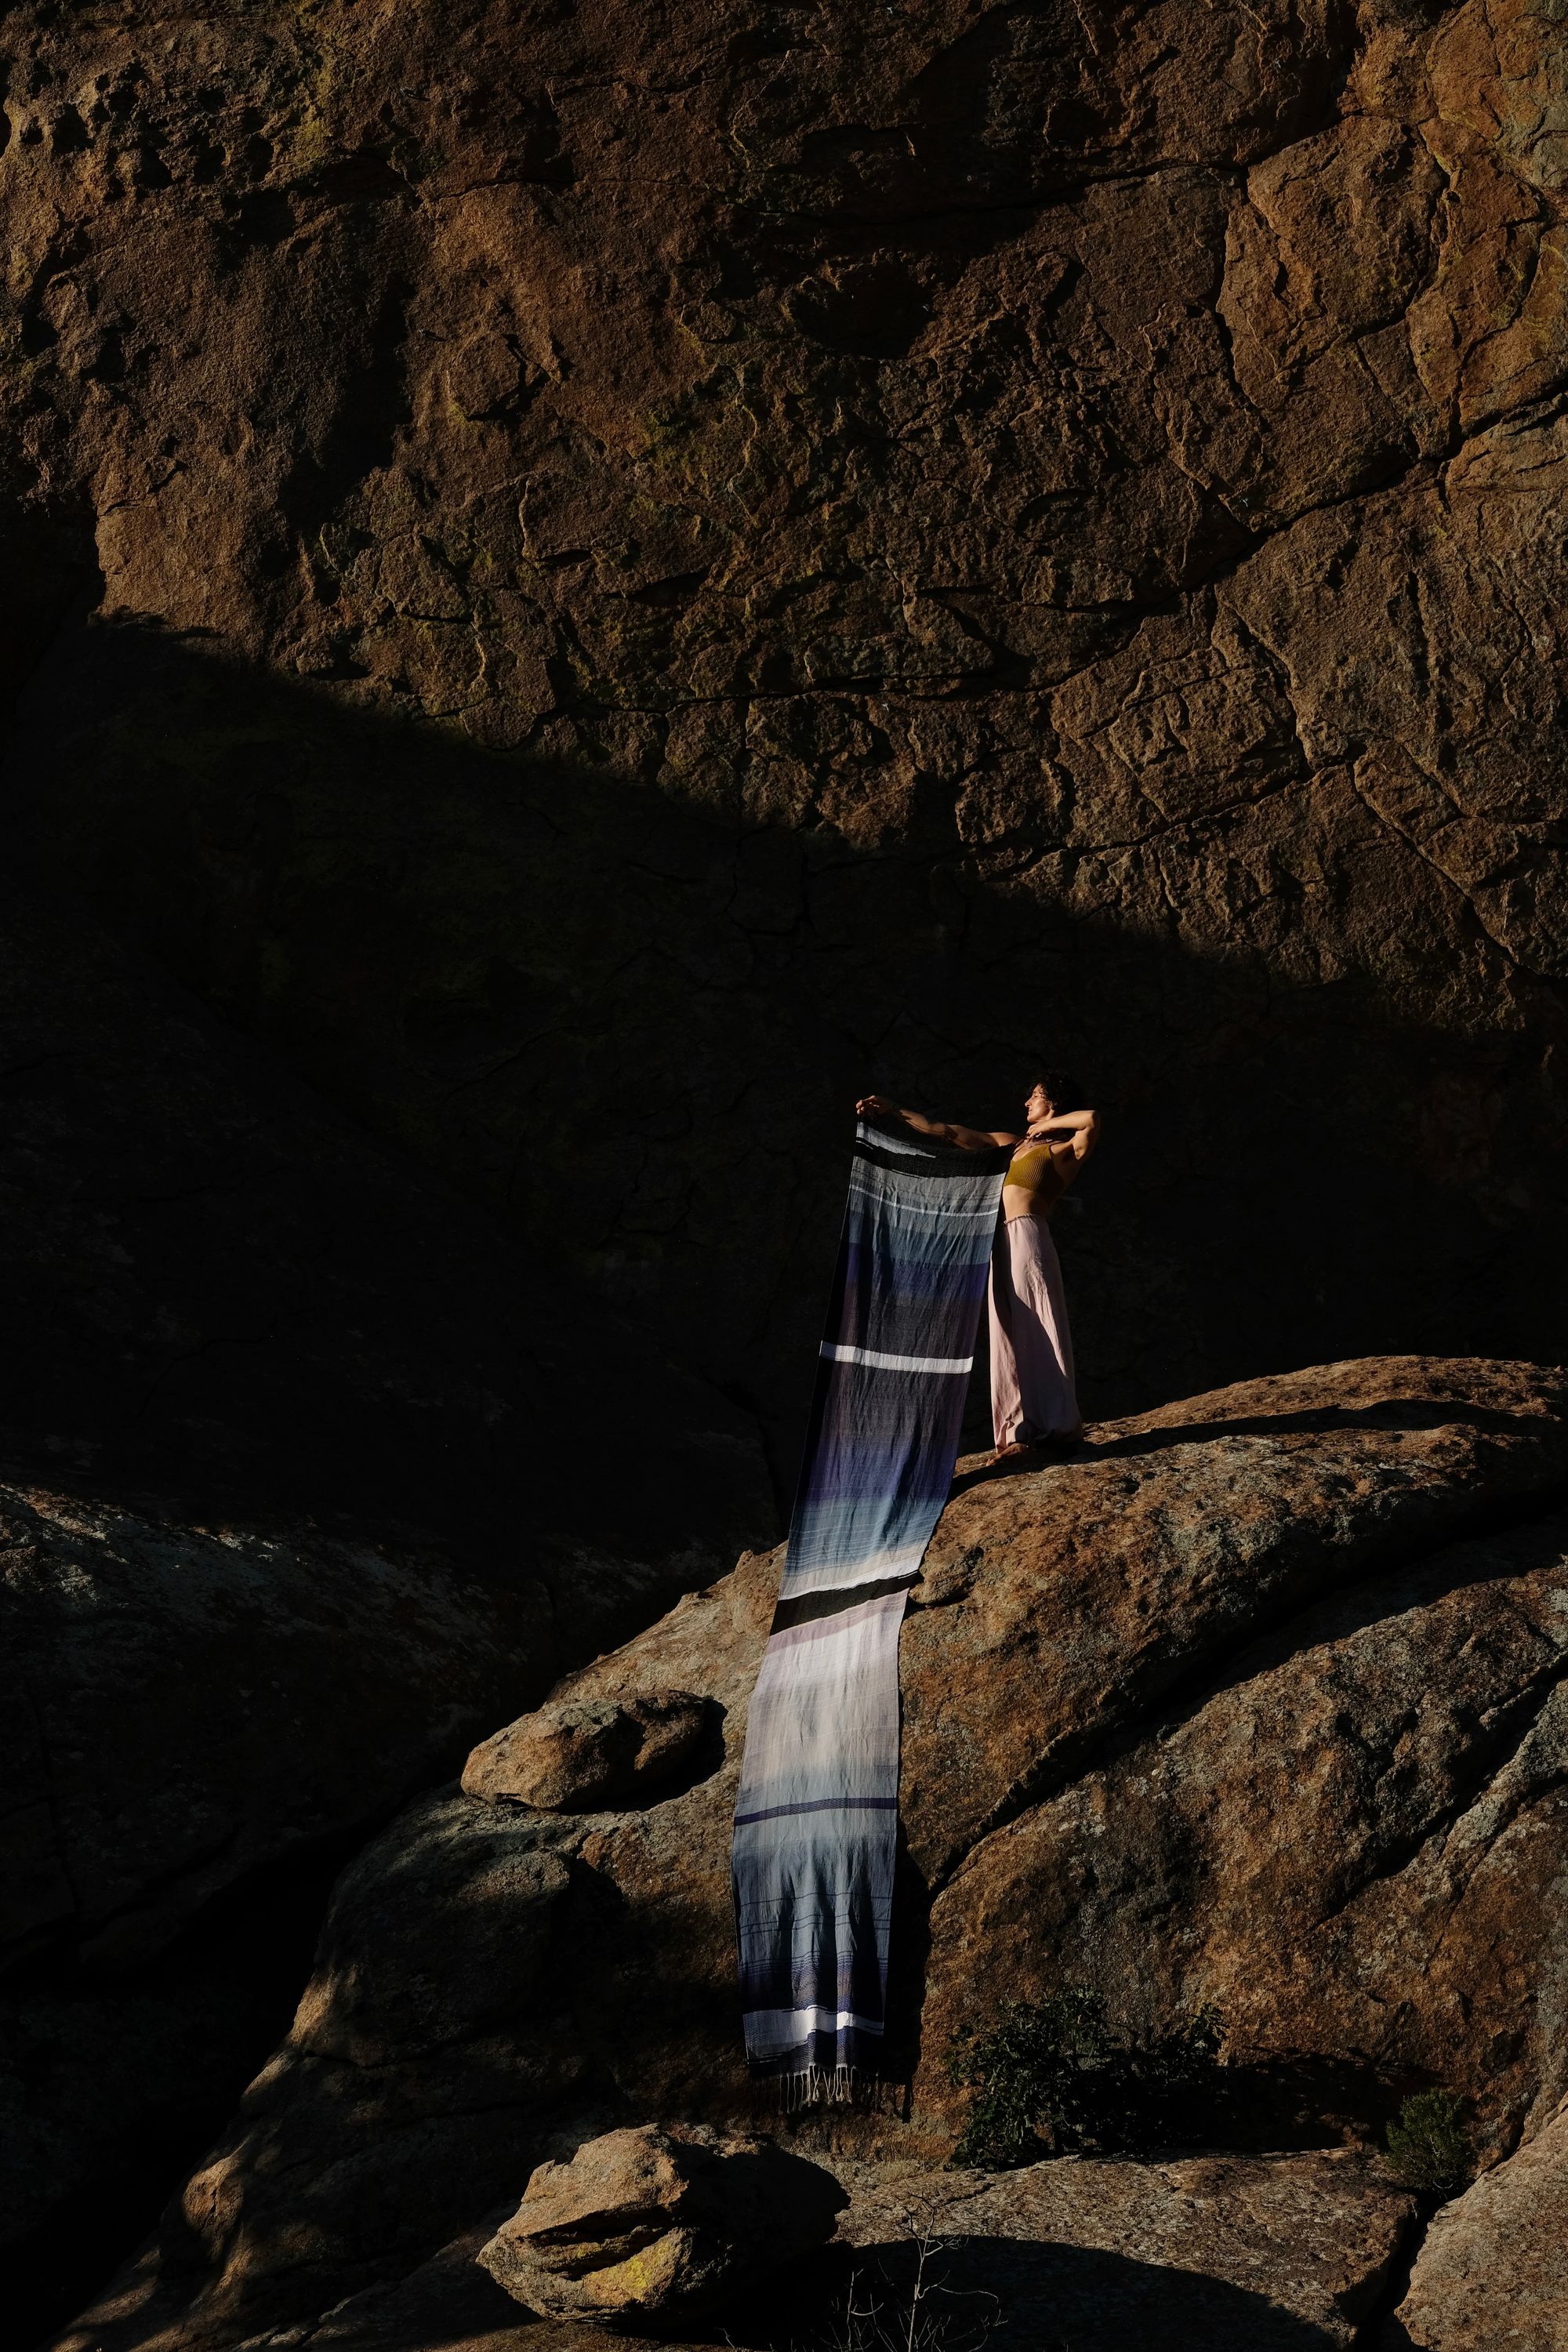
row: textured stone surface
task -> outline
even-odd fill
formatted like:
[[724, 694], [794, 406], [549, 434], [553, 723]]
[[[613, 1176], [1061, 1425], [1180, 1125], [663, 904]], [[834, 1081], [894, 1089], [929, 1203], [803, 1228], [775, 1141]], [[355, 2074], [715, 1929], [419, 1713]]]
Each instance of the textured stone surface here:
[[[1529, 0], [994, 5], [914, 0], [893, 13], [626, 0], [521, 15], [494, 0], [334, 0], [171, 15], [139, 0], [66, 12], [35, 0], [7, 14], [3, 503], [31, 567], [5, 667], [25, 680], [11, 772], [40, 850], [236, 1022], [279, 1044], [359, 1118], [413, 1149], [769, 1416], [786, 1479], [841, 1198], [846, 1104], [869, 1082], [987, 1120], [1011, 1115], [1026, 1052], [1081, 1063], [1111, 1118], [1064, 1243], [1090, 1410], [1122, 1411], [1254, 1370], [1393, 1348], [1550, 1353], [1568, 1307], [1561, 1256], [1564, 481], [1563, 52], [1555, 16]], [[641, 1408], [612, 1385], [597, 1409], [618, 1430]]]
[[[926, 2163], [948, 2154], [963, 2113], [942, 2064], [954, 2023], [1068, 1972], [1097, 1987], [1126, 2022], [1158, 2024], [1205, 1997], [1230, 2011], [1243, 2122], [1265, 2135], [1370, 2136], [1402, 2090], [1428, 2074], [1475, 2093], [1491, 2145], [1535, 2128], [1562, 2095], [1560, 1957], [1538, 1923], [1568, 1853], [1556, 1722], [1568, 1643], [1568, 1539], [1558, 1519], [1568, 1454], [1562, 1375], [1518, 1365], [1399, 1360], [1342, 1365], [1219, 1392], [1110, 1427], [1081, 1461], [963, 1478], [939, 1527], [903, 1636], [903, 1819], [910, 1856], [896, 1910], [893, 2006], [918, 2064], [910, 2115], [807, 2118], [792, 2145]], [[413, 1807], [343, 1877], [293, 2031], [167, 2216], [158, 2242], [67, 2342], [77, 2352], [228, 2346], [398, 2275], [473, 2225], [535, 2164], [640, 2115], [733, 2126], [751, 2118], [736, 2015], [728, 1847], [747, 1702], [777, 1584], [778, 1555], [758, 1557], [557, 1689], [554, 1704], [616, 1703], [676, 1686], [723, 1708], [723, 1763], [664, 1803], [574, 1816], [442, 1794]]]
[[[326, 1891], [312, 1855], [344, 1846], [432, 1776], [457, 1768], [470, 1738], [732, 1559], [735, 1542], [776, 1524], [754, 1423], [656, 1356], [608, 1311], [580, 1313], [487, 1219], [377, 1148], [142, 961], [114, 949], [82, 911], [20, 873], [0, 927], [0, 1269], [14, 1339], [0, 1362], [0, 1670], [4, 1901], [0, 1903], [0, 2176], [12, 2314], [25, 2330], [22, 2238], [72, 2222], [72, 2260], [106, 2264], [153, 2221], [169, 2183], [208, 2139], [292, 2011]], [[563, 1514], [559, 1481], [598, 1461], [586, 1402], [607, 1356], [647, 1391], [640, 1423], [617, 1441], [618, 1481], [585, 1478]], [[55, 2251], [43, 2251], [41, 2290], [80, 2299]]]
[[1510, 2352], [1560, 2352], [1568, 2342], [1568, 2101], [1531, 2142], [1437, 2212], [1421, 2246], [1406, 2294], [1381, 2338], [1383, 2352], [1401, 2352], [1416, 2346], [1427, 2352], [1489, 2352], [1506, 2346]]
[[326, 2352], [432, 2352], [437, 2345], [442, 2352], [680, 2352], [667, 2336], [660, 2338], [657, 2348], [621, 2329], [611, 2331], [584, 2322], [547, 2323], [524, 2313], [477, 2262], [488, 2232], [481, 2227], [451, 2242], [408, 2276], [345, 2299], [312, 2328], [312, 2339]]
[[[1365, 2159], [1336, 2150], [1321, 2154], [1140, 2163], [1063, 2162], [1002, 2176], [922, 2174], [910, 2168], [840, 2165], [852, 2199], [839, 2223], [837, 2245], [860, 2273], [858, 2304], [878, 2295], [889, 2321], [907, 2306], [913, 2232], [938, 2240], [931, 2273], [944, 2293], [933, 2308], [957, 2324], [994, 2313], [994, 2344], [1018, 2352], [1070, 2345], [1073, 2352], [1123, 2352], [1131, 2342], [1161, 2352], [1321, 2352], [1351, 2343], [1412, 2222], [1412, 2202]], [[679, 2324], [650, 2339], [627, 2327], [520, 2319], [515, 2306], [474, 2263], [482, 2231], [455, 2241], [405, 2279], [350, 2298], [320, 2321], [308, 2340], [331, 2352], [688, 2352], [712, 2345], [772, 2352], [781, 2341], [816, 2342], [843, 2291], [847, 2263], [798, 2267], [797, 2284], [726, 2310], [720, 2321]]]
[[[528, 1258], [488, 1217], [376, 1146], [149, 964], [108, 942], [82, 909], [16, 868], [0, 929], [0, 1274], [12, 1341], [0, 1354], [0, 1467], [7, 1497], [0, 1578], [0, 1843], [6, 1851], [0, 1926], [0, 2168], [9, 2317], [28, 2332], [21, 2232], [68, 2228], [75, 2280], [54, 2243], [37, 2245], [41, 2335], [153, 2220], [170, 2184], [210, 2139], [297, 2001], [330, 1877], [351, 1839], [433, 1774], [456, 1769], [472, 1735], [542, 1694], [566, 1665], [620, 1638], [777, 1525], [754, 1423]], [[643, 1393], [606, 1478], [591, 1414], [606, 1360]]]
[[1213, 2000], [1226, 2017], [1237, 2055], [1294, 2049], [1376, 2066], [1412, 2066], [1479, 2095], [1492, 2147], [1537, 2124], [1568, 2085], [1568, 2055], [1555, 2025], [1564, 1990], [1564, 1955], [1542, 1935], [1568, 1854], [1568, 1515], [1532, 1530], [1462, 1546], [1311, 1609], [1227, 1664], [1221, 1691], [1163, 1712], [1152, 1734], [997, 1832], [967, 1860], [937, 1898], [924, 2013], [927, 2098], [942, 2102], [939, 2055], [962, 2021], [1005, 1997], [1038, 1998], [1065, 1977], [1113, 1988], [1118, 2007], [1161, 2027], [1186, 2006]]
[[715, 1715], [710, 1704], [684, 1692], [645, 1692], [630, 1700], [544, 1706], [508, 1726], [471, 1751], [460, 1782], [466, 1794], [492, 1800], [510, 1799], [543, 1810], [589, 1810], [662, 1797], [686, 1768], [694, 1768]]
[[[198, 1526], [8, 1485], [0, 1488], [0, 1964], [6, 1981], [0, 2001], [0, 2238], [11, 2253], [88, 2192], [108, 2202], [142, 2166], [172, 2161], [209, 2133], [289, 2011], [289, 1992], [257, 1969], [289, 1916], [277, 1962], [291, 1972], [307, 1962], [311, 1926], [294, 1920], [289, 1873], [343, 1848], [459, 1758], [472, 1730], [550, 1674], [560, 1639], [543, 1588], [496, 1591], [459, 1579], [440, 1558], [389, 1555], [305, 1528]], [[210, 1906], [264, 1876], [270, 1880], [259, 1916], [187, 1935]]]
[[993, 2294], [1000, 2322], [994, 2342], [1017, 2347], [1064, 2345], [1075, 2352], [1296, 2352], [1356, 2344], [1414, 2222], [1416, 2200], [1390, 2183], [1378, 2163], [1343, 2149], [1292, 2155], [1208, 2157], [1163, 2163], [1061, 2160], [1002, 2174], [913, 2174], [858, 2195], [840, 2224], [840, 2238], [868, 2252], [921, 2234], [948, 2242], [938, 2275], [952, 2294]]
[[165, 1947], [205, 1903], [264, 1862], [377, 1818], [462, 1752], [465, 1730], [539, 1673], [542, 1595], [507, 1595], [454, 1580], [440, 1562], [387, 1557], [310, 1534], [183, 1527], [45, 1493], [0, 1487], [0, 1621], [4, 1621], [5, 1840], [0, 1874], [0, 1956], [5, 1962], [63, 1945], [89, 1969], [132, 1967]]
[[74, 1969], [68, 1954], [47, 1954], [8, 1977], [0, 1990], [0, 2213], [7, 2281], [5, 2315], [14, 2342], [31, 2347], [60, 2326], [156, 2227], [171, 2187], [224, 2129], [243, 2088], [287, 2029], [342, 1853], [340, 1845], [264, 1875], [242, 1895], [220, 1903], [143, 1968], [110, 1975]]
[[[1081, 1064], [1108, 1115], [1107, 1142], [1060, 1232], [1089, 1410], [1118, 1412], [1254, 1370], [1383, 1349], [1555, 1353], [1563, 1326], [1564, 292], [1563, 44], [1537, 0], [1232, 0], [810, 12], [760, 0], [669, 14], [651, 0], [521, 12], [492, 0], [261, 0], [223, 10], [32, 0], [7, 12], [0, 144], [0, 657], [12, 896], [5, 946], [0, 1261], [25, 1341], [0, 1364], [0, 1443], [14, 1475], [133, 1512], [178, 1492], [182, 1525], [320, 1523], [342, 1540], [434, 1548], [550, 1601], [569, 1657], [761, 1539], [752, 1414], [788, 1484], [841, 1200], [847, 1102], [868, 1084], [987, 1120], [1013, 1115], [1026, 1052]], [[1308, 1592], [1258, 1459], [1195, 1491], [1191, 1577], [1138, 1581], [1104, 1636], [1016, 1608], [997, 1660], [1012, 1722], [1038, 1643], [1058, 1660], [1023, 1737], [984, 1723], [984, 1649], [955, 1665], [952, 1825], [938, 1809], [939, 1710], [916, 1675], [909, 1751], [917, 1910], [973, 1849]], [[1422, 1838], [1526, 1703], [1476, 1670], [1394, 1811]], [[617, 2016], [635, 1976], [618, 1940], [669, 1868], [647, 1822], [573, 1859], [573, 1903], [600, 1895]], [[1394, 1486], [1388, 1545], [1356, 1459], [1349, 1525], [1322, 1541], [1328, 1584], [1426, 1545], [1417, 1479]], [[717, 1823], [697, 1811], [681, 1932], [718, 1956]], [[1248, 1524], [1257, 1612], [1231, 1602], [1205, 1500]], [[1531, 2033], [1505, 1988], [1504, 2104], [1530, 2095]], [[681, 2097], [722, 2068], [675, 2032], [659, 2063]], [[738, 1660], [766, 1612], [765, 1568], [733, 1585]], [[746, 1682], [672, 1659], [665, 1675], [732, 1708]], [[58, 885], [164, 970], [112, 953]], [[969, 1604], [933, 1612], [963, 1645]]]
[[1562, 1479], [1558, 1418], [1568, 1402], [1563, 1375], [1531, 1368], [1394, 1361], [1342, 1365], [1215, 1392], [1104, 1430], [1093, 1462], [1021, 1481], [982, 1475], [949, 1507], [931, 1542], [900, 1657], [905, 1700], [902, 1780], [911, 1855], [934, 1881], [981, 1832], [1079, 1764], [1089, 1745], [1225, 1659], [1228, 1679], [1245, 1637], [1321, 1595], [1424, 1554]]
[[544, 2316], [625, 2321], [720, 2309], [750, 2285], [789, 2271], [827, 2242], [847, 2196], [832, 2174], [766, 2140], [728, 2139], [690, 2127], [620, 2129], [584, 2143], [567, 2163], [547, 2163], [535, 2169], [518, 2210], [480, 2250], [478, 2260], [515, 2300]]

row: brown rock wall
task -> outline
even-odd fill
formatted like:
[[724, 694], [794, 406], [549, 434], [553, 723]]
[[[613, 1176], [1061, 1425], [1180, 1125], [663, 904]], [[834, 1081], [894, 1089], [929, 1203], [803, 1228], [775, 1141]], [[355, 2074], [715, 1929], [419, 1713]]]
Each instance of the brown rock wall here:
[[1524, 2147], [1436, 2214], [1414, 2266], [1408, 2292], [1380, 2338], [1382, 2352], [1408, 2352], [1415, 2346], [1433, 2352], [1479, 2352], [1481, 2347], [1506, 2342], [1524, 2352], [1552, 2352], [1568, 2336], [1568, 2109], [1560, 2109]]
[[[559, 1589], [561, 1630], [577, 1614], [584, 1654], [621, 1607], [620, 1627], [731, 1559], [737, 1540], [765, 1538], [777, 1522], [754, 1421], [648, 1347], [646, 1335], [522, 1251], [496, 1222], [374, 1144], [277, 1063], [235, 1037], [154, 966], [107, 940], [79, 905], [19, 866], [0, 930], [0, 1274], [16, 1341], [0, 1359], [0, 1459], [23, 1480], [80, 1492], [90, 1507], [146, 1505], [183, 1524], [278, 1522], [437, 1549], [492, 1585], [518, 1587], [542, 1574]], [[616, 1475], [604, 1475], [603, 1369], [611, 1362], [640, 1399], [615, 1428]], [[562, 1477], [575, 1488], [564, 1517], [550, 1498]]]
[[973, 9], [926, 0], [888, 16], [729, 9], [278, 6], [170, 19], [128, 0], [89, 15], [14, 11], [0, 193], [16, 264], [8, 298], [7, 496], [80, 591], [18, 720], [13, 769], [41, 847], [232, 1019], [273, 1039], [364, 1120], [418, 1153], [771, 1418], [784, 1478], [838, 1202], [846, 1103], [869, 1080], [999, 1119], [1037, 1042], [1086, 1068], [1114, 1117], [1065, 1242], [1090, 1402], [1114, 1411], [1262, 1368], [1394, 1347], [1549, 1353], [1562, 1327], [1560, 1037], [1564, 331], [1561, 44], [1524, 0]]
[[[1563, 1991], [1562, 1964], [1538, 1924], [1554, 1906], [1568, 1830], [1563, 1586], [1568, 1525], [1560, 1519], [1536, 1533], [1458, 1549], [1411, 1577], [1295, 1622], [1284, 1657], [1236, 1662], [1222, 1692], [986, 1842], [938, 1898], [924, 2022], [933, 2056], [964, 2020], [1008, 1997], [1037, 1999], [1061, 1980], [1113, 1984], [1125, 2011], [1160, 2025], [1208, 2000], [1225, 2014], [1237, 2058], [1294, 2048], [1476, 2086], [1493, 2148], [1552, 2109], [1568, 2082], [1556, 2021]], [[925, 2095], [942, 2102], [941, 2066], [931, 2065]]]

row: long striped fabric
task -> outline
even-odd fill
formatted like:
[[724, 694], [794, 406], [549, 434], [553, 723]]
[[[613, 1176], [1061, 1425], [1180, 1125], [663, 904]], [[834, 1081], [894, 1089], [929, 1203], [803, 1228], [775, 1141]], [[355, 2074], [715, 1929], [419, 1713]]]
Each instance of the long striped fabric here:
[[897, 1835], [900, 1715], [897, 1647], [904, 1604], [950, 1486], [1008, 1153], [935, 1145], [903, 1127], [858, 1125], [848, 1201], [779, 1597], [752, 1699], [734, 1823], [732, 1860], [745, 2040], [752, 2074], [781, 2078], [785, 2105], [847, 2097], [882, 2076], [889, 1937]]

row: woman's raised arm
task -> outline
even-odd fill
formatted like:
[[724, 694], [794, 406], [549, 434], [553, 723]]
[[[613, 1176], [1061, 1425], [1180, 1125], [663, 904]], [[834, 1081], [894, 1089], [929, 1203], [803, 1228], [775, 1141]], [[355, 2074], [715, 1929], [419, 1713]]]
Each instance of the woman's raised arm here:
[[1071, 1144], [1075, 1158], [1080, 1161], [1088, 1158], [1098, 1140], [1100, 1125], [1099, 1113], [1090, 1108], [1051, 1114], [1044, 1132], [1054, 1140], [1058, 1139]]
[[858, 1115], [900, 1118], [915, 1132], [967, 1150], [978, 1150], [1014, 1145], [1021, 1139], [1016, 1132], [978, 1130], [957, 1123], [935, 1121], [920, 1113], [901, 1108], [884, 1096], [873, 1094], [861, 1098], [856, 1105]]

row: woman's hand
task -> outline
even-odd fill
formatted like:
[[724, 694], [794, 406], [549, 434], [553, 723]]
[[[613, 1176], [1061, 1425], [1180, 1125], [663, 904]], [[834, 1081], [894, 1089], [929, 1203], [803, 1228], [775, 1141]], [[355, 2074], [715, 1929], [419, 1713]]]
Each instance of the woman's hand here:
[[1099, 1116], [1098, 1111], [1086, 1108], [1078, 1110], [1060, 1112], [1053, 1111], [1040, 1123], [1044, 1132], [1075, 1132], [1099, 1128]]
[[870, 1094], [858, 1100], [856, 1107], [858, 1115], [864, 1117], [875, 1116], [892, 1117], [901, 1116], [898, 1107], [889, 1097], [877, 1094]]

